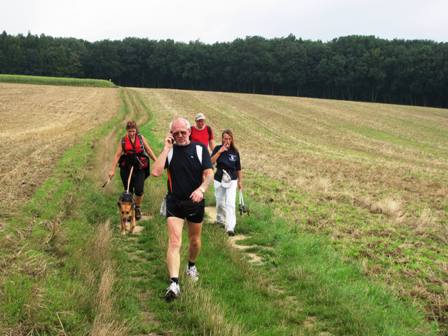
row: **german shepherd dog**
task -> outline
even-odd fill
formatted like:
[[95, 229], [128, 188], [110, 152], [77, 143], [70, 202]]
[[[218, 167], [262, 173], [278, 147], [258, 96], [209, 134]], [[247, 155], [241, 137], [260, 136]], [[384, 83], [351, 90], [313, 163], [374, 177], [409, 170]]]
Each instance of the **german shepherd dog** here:
[[135, 214], [135, 204], [134, 199], [132, 194], [126, 191], [121, 194], [117, 203], [120, 211], [121, 223], [121, 234], [124, 235], [126, 234], [126, 223], [128, 222], [130, 223], [129, 232], [133, 233], [135, 226], [136, 221]]

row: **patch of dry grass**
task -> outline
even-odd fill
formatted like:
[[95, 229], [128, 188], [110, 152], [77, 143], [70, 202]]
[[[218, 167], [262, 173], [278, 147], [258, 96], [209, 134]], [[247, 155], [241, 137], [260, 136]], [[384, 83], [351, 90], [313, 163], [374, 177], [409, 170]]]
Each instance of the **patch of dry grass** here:
[[30, 197], [34, 191], [52, 172], [57, 161], [62, 155], [65, 149], [79, 140], [80, 135], [108, 120], [117, 112], [119, 102], [117, 90], [111, 89], [71, 87], [41, 86], [33, 85], [0, 83], [0, 118], [2, 122], [0, 128], [0, 149], [6, 159], [0, 161], [0, 182], [2, 186], [0, 193], [0, 216], [8, 216], [18, 211], [19, 206]]
[[382, 213], [394, 218], [397, 218], [402, 216], [402, 202], [393, 198], [389, 197], [387, 197], [387, 198], [379, 200], [371, 205], [371, 211], [375, 213]]
[[90, 334], [92, 336], [123, 336], [128, 335], [128, 330], [124, 327], [120, 325], [120, 324], [113, 321], [105, 323], [97, 322], [97, 320], [94, 321], [94, 326]]
[[187, 282], [183, 285], [187, 294], [180, 297], [182, 301], [184, 301], [188, 307], [196, 307], [194, 312], [199, 322], [203, 334], [218, 335], [230, 335], [234, 336], [239, 335], [243, 335], [244, 333], [241, 327], [236, 323], [225, 318], [221, 307], [214, 302], [213, 297], [208, 291], [203, 288], [200, 290], [195, 290], [195, 284], [191, 282]]
[[106, 221], [98, 226], [93, 242], [92, 254], [91, 256], [96, 262], [99, 265], [100, 279], [97, 296], [97, 306], [96, 313], [91, 332], [91, 336], [104, 335], [112, 335], [116, 336], [123, 335], [127, 335], [127, 327], [114, 321], [115, 315], [113, 309], [113, 299], [112, 292], [115, 281], [115, 275], [110, 254], [112, 233], [110, 227], [110, 222]]

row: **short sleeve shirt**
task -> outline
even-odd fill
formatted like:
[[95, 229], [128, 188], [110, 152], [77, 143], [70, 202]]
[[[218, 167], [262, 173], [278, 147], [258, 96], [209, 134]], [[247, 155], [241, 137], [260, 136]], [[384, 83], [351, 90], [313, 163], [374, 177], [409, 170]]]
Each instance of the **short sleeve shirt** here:
[[[168, 171], [168, 193], [179, 200], [188, 200], [192, 192], [202, 184], [203, 178], [202, 174], [204, 170], [213, 168], [211, 161], [209, 152], [205, 146], [196, 142], [191, 142], [189, 145], [183, 146], [174, 145], [172, 158], [169, 164], [167, 159], [165, 166]], [[199, 160], [196, 148], [196, 146], [202, 146], [202, 165]]]
[[[229, 149], [228, 151], [224, 151], [218, 158], [216, 164], [217, 162], [217, 171], [215, 172], [214, 179], [217, 181], [221, 181], [223, 173], [224, 168], [234, 181], [237, 179], [237, 171], [241, 170], [241, 165], [239, 152]], [[223, 145], [216, 146], [211, 155], [212, 156], [216, 154]]]

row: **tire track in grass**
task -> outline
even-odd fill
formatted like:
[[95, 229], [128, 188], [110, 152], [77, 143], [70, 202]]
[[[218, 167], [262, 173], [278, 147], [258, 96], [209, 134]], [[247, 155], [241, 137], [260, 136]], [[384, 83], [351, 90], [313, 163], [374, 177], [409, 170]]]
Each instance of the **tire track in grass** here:
[[[146, 302], [152, 309], [158, 313], [162, 330], [169, 330], [167, 334], [184, 335], [208, 334], [217, 335], [247, 335], [236, 319], [230, 319], [223, 311], [221, 304], [217, 302], [211, 290], [198, 284], [189, 282], [184, 276], [182, 266], [180, 271], [181, 295], [175, 302], [169, 303], [165, 302], [163, 295], [167, 284], [167, 276], [165, 260], [165, 253], [167, 238], [164, 218], [160, 217], [146, 223], [145, 227], [146, 233], [139, 239], [141, 247], [133, 251], [133, 255], [139, 255], [144, 251], [148, 264], [146, 268], [147, 273], [134, 275], [144, 277], [144, 281], [148, 286], [148, 297], [153, 299]], [[184, 241], [182, 253], [182, 261], [185, 261], [185, 255], [187, 246], [184, 235]], [[137, 259], [141, 259], [140, 255]]]
[[160, 323], [155, 316], [155, 315], [149, 308], [146, 302], [153, 299], [153, 294], [148, 289], [148, 283], [151, 278], [148, 274], [148, 268], [151, 258], [147, 251], [145, 251], [139, 241], [140, 234], [144, 234], [145, 220], [143, 220], [139, 223], [144, 230], [137, 235], [135, 234], [129, 234], [124, 237], [119, 237], [121, 246], [121, 253], [126, 254], [127, 262], [129, 268], [127, 272], [124, 281], [128, 282], [138, 300], [138, 305], [139, 317], [141, 326], [133, 330], [134, 331], [133, 335], [149, 335], [153, 336], [160, 335], [165, 335], [166, 333], [160, 331]]
[[[116, 262], [116, 269], [114, 270], [117, 276], [116, 286], [119, 287], [119, 293], [115, 297], [115, 305], [120, 307], [121, 313], [120, 319], [125, 319], [129, 335], [155, 336], [168, 334], [159, 328], [160, 324], [155, 317], [155, 315], [149, 308], [146, 302], [152, 299], [152, 294], [147, 290], [149, 279], [147, 269], [150, 257], [146, 251], [142, 249], [138, 239], [145, 233], [145, 223], [152, 218], [151, 214], [144, 212], [142, 220], [137, 223], [136, 232], [122, 237], [119, 232], [119, 214], [117, 210], [117, 216], [111, 220], [114, 224], [113, 231], [114, 259]], [[125, 116], [125, 120], [135, 120], [139, 126], [144, 125], [149, 120], [149, 114], [139, 101], [138, 94], [134, 90], [123, 89], [121, 93], [121, 98], [126, 111]], [[116, 178], [114, 183], [112, 183], [106, 188], [108, 193], [112, 193], [118, 196], [122, 187], [120, 179]], [[111, 141], [115, 136], [111, 135], [107, 137], [107, 141]], [[113, 145], [113, 151], [109, 150], [111, 158], [115, 149]], [[119, 127], [117, 132], [121, 133], [123, 128]], [[111, 162], [104, 160], [106, 166]], [[102, 171], [108, 171], [105, 165]]]
[[115, 273], [113, 269], [113, 263], [110, 256], [111, 241], [112, 235], [110, 224], [110, 220], [98, 225], [93, 246], [95, 259], [98, 259], [100, 267], [100, 282], [97, 295], [97, 304], [95, 318], [93, 322], [91, 333], [93, 335], [100, 335], [121, 336], [127, 334], [127, 327], [120, 321], [114, 321], [113, 310], [113, 288], [115, 281]]
[[[166, 232], [164, 220], [157, 216], [159, 201], [162, 197], [165, 188], [159, 180], [155, 185], [151, 179], [146, 184], [146, 195], [143, 206], [144, 219], [138, 223], [144, 227], [140, 235], [128, 235], [124, 237], [117, 237], [116, 242], [118, 253], [121, 257], [119, 269], [118, 269], [121, 285], [125, 284], [137, 299], [134, 303], [138, 306], [136, 310], [139, 317], [129, 321], [131, 335], [154, 335], [203, 333], [214, 329], [214, 334], [227, 335], [241, 335], [237, 326], [224, 318], [218, 305], [214, 304], [211, 296], [204, 290], [199, 291], [194, 295], [187, 295], [196, 291], [186, 284], [182, 289], [183, 294], [178, 302], [181, 309], [176, 309], [176, 305], [167, 305], [163, 297], [167, 279], [165, 262]], [[128, 118], [136, 119], [140, 126], [145, 121], [150, 113], [136, 91], [126, 90], [123, 94], [123, 98], [129, 110]], [[187, 306], [195, 306], [194, 312], [190, 312], [189, 321], [186, 326], [180, 319], [173, 326], [171, 318], [174, 308], [176, 316], [185, 312]]]

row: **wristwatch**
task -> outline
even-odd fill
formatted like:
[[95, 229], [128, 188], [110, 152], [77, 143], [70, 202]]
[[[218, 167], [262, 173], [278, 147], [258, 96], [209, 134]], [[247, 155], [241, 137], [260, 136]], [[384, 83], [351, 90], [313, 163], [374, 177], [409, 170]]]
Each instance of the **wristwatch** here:
[[197, 188], [204, 194], [205, 194], [205, 189], [202, 187]]

